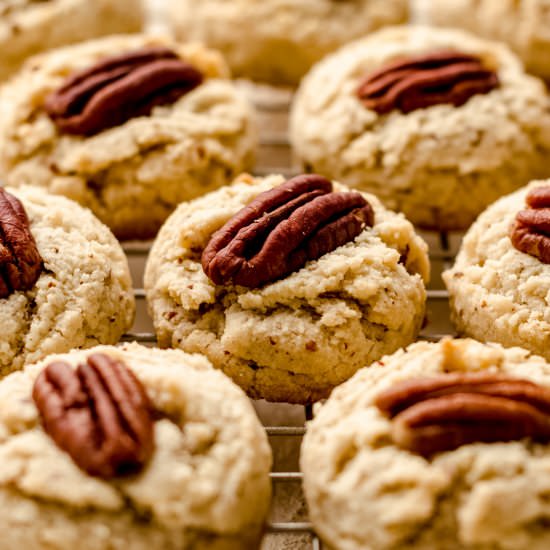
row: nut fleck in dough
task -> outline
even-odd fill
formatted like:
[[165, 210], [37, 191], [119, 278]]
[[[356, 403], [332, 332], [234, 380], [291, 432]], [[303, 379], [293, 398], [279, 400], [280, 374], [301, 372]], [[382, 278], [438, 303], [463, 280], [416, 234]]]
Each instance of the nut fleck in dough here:
[[443, 277], [450, 292], [452, 318], [459, 332], [482, 341], [494, 341], [506, 346], [521, 346], [550, 360], [550, 265], [543, 263], [538, 259], [515, 248], [510, 239], [510, 229], [518, 212], [526, 208], [525, 199], [528, 189], [542, 185], [550, 185], [550, 182], [533, 182], [527, 187], [496, 202], [483, 213], [467, 233], [453, 268], [444, 273]]
[[423, 13], [424, 18], [431, 23], [451, 27], [460, 27], [485, 37], [505, 42], [523, 59], [528, 71], [546, 79], [550, 79], [550, 3], [546, 0], [446, 0], [424, 2]]
[[[163, 351], [129, 344], [119, 348], [101, 346], [92, 350], [48, 357], [45, 361], [9, 376], [0, 383], [0, 459], [3, 466], [0, 475], [0, 506], [1, 550], [42, 550], [49, 548], [60, 550], [228, 550], [257, 548], [261, 528], [269, 505], [271, 453], [265, 433], [245, 395], [221, 373], [214, 370], [205, 358], [175, 350]], [[34, 381], [44, 367], [57, 359], [75, 366], [93, 352], [105, 353], [121, 361], [133, 371], [145, 388], [154, 407], [162, 416], [154, 425], [155, 452], [144, 470], [138, 475], [109, 481], [89, 476], [43, 431], [36, 406], [30, 397]]]
[[[256, 144], [256, 134], [253, 111], [244, 97], [227, 78], [228, 71], [219, 54], [194, 44], [180, 44], [163, 39], [143, 36], [117, 36], [60, 49], [31, 59], [19, 74], [0, 91], [0, 173], [10, 185], [29, 183], [47, 188], [52, 193], [65, 195], [88, 207], [122, 239], [152, 237], [177, 204], [222, 186], [252, 163]], [[203, 73], [206, 81], [172, 105], [157, 107], [150, 116], [134, 118], [122, 125], [87, 138], [60, 133], [43, 108], [45, 98], [60, 87], [68, 76], [77, 70], [90, 67], [105, 58], [156, 45], [171, 48]]]
[[[153, 318], [160, 346], [181, 348], [189, 352], [201, 352], [255, 398], [298, 403], [312, 402], [328, 395], [332, 388], [348, 378], [360, 367], [415, 340], [424, 317], [426, 292], [424, 285], [429, 273], [427, 246], [404, 217], [385, 210], [375, 196], [365, 195], [375, 212], [375, 227], [365, 229], [354, 241], [340, 247], [285, 278], [255, 290], [230, 286], [216, 286], [207, 278], [201, 266], [201, 255], [212, 234], [260, 193], [284, 182], [282, 175], [259, 179], [243, 176], [232, 185], [201, 198], [181, 205], [162, 228], [152, 249], [146, 269], [145, 281], [149, 310]], [[335, 184], [334, 191], [347, 191], [345, 187]]]
[[2, 54], [0, 58], [0, 80], [4, 80], [19, 68], [23, 61], [30, 56], [42, 51], [96, 37], [118, 33], [139, 31], [142, 27], [144, 15], [141, 0], [50, 0], [46, 1], [28, 0], [1, 0], [0, 5], [0, 50]]
[[44, 263], [44, 268], [36, 284], [29, 291], [15, 292], [5, 299], [0, 299], [0, 376], [21, 368], [25, 364], [37, 361], [52, 353], [62, 353], [74, 348], [88, 348], [98, 344], [116, 344], [123, 333], [131, 327], [134, 317], [135, 305], [127, 260], [119, 244], [109, 230], [88, 211], [62, 197], [51, 196], [34, 187], [7, 190], [21, 201], [29, 217], [31, 230]]
[[529, 380], [550, 388], [550, 367], [544, 359], [519, 348], [504, 349], [496, 344], [486, 345], [470, 340], [448, 340], [436, 344], [421, 342], [361, 370], [350, 380], [335, 390], [309, 426], [302, 446], [301, 465], [304, 476], [304, 490], [315, 529], [334, 550], [545, 550], [550, 547], [550, 532], [547, 527], [550, 516], [547, 500], [550, 483], [550, 446], [524, 441], [468, 444], [452, 451], [441, 453], [428, 460], [396, 447], [391, 441], [391, 422], [373, 403], [381, 392], [407, 379], [428, 377], [447, 372], [466, 372], [487, 371]]
[[[550, 102], [542, 82], [525, 74], [517, 58], [503, 46], [477, 39], [463, 32], [416, 27], [399, 27], [384, 30], [348, 46], [319, 63], [304, 80], [294, 104], [291, 121], [291, 138], [299, 158], [307, 168], [331, 177], [352, 187], [374, 193], [390, 208], [402, 211], [415, 224], [428, 228], [466, 229], [485, 207], [501, 196], [512, 191], [533, 179], [550, 175], [547, 158], [550, 153]], [[397, 110], [382, 116], [363, 106], [356, 93], [363, 76], [399, 58], [448, 49], [478, 56], [499, 74], [500, 87], [487, 94], [477, 95], [460, 107], [442, 104], [404, 114]]]
[[313, 64], [342, 45], [386, 25], [406, 22], [409, 3], [405, 0], [225, 0], [172, 0], [173, 27], [177, 34], [186, 39], [197, 39], [223, 52], [236, 75], [270, 83], [296, 85]]

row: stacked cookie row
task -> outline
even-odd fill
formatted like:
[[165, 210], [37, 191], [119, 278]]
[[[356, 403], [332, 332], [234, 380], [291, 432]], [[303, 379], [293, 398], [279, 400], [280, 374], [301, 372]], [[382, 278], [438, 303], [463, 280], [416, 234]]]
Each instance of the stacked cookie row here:
[[[550, 100], [541, 82], [525, 73], [517, 58], [503, 46], [456, 31], [399, 26], [361, 39], [320, 62], [302, 82], [293, 108], [291, 136], [298, 159], [309, 173], [297, 177], [237, 175], [251, 166], [257, 141], [253, 107], [236, 87], [221, 56], [203, 46], [138, 35], [111, 37], [56, 50], [31, 59], [0, 91], [0, 170], [8, 187], [0, 191], [0, 311], [5, 334], [0, 352], [2, 374], [14, 372], [0, 383], [3, 464], [0, 497], [5, 503], [6, 548], [256, 548], [269, 503], [270, 453], [266, 436], [241, 388], [252, 398], [309, 404], [332, 395], [308, 431], [303, 447], [302, 466], [312, 518], [323, 538], [336, 549], [393, 548], [546, 548], [546, 477], [550, 373], [547, 348], [550, 185], [540, 180], [521, 190], [531, 179], [548, 177]], [[488, 208], [470, 229], [454, 268], [445, 273], [457, 326], [463, 334], [528, 350], [462, 340], [414, 344], [424, 320], [429, 264], [427, 247], [405, 215], [420, 228], [465, 229], [488, 204], [518, 188]], [[127, 261], [108, 225], [119, 239], [156, 237], [147, 265], [144, 287], [160, 345], [180, 350], [149, 350], [134, 344], [113, 348], [132, 323], [134, 307]], [[14, 3], [13, 17], [30, 8]], [[302, 73], [310, 58], [290, 72]], [[333, 9], [351, 10], [346, 1]]]

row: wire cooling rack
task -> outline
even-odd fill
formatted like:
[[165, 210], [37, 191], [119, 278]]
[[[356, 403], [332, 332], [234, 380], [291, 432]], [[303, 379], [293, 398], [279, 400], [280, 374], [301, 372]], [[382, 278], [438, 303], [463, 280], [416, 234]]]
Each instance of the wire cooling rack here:
[[[312, 408], [276, 404], [254, 403], [264, 425], [274, 453], [274, 466], [271, 476], [274, 497], [272, 505], [271, 519], [267, 526], [265, 541], [262, 550], [327, 550], [315, 533], [308, 519], [301, 488], [302, 476], [298, 467], [299, 448], [305, 431], [305, 422], [312, 418]], [[287, 135], [288, 111], [291, 98], [288, 92], [256, 87], [252, 88], [247, 83], [243, 85], [257, 107], [260, 124], [260, 149], [255, 174], [260, 175], [279, 173], [288, 177], [297, 173], [299, 168], [293, 163]], [[448, 296], [441, 279], [441, 273], [452, 263], [460, 242], [460, 235], [444, 233], [421, 233], [430, 246], [430, 257], [432, 265], [432, 280], [428, 288], [427, 322], [421, 334], [422, 339], [436, 341], [446, 334], [453, 334], [449, 319]], [[127, 243], [124, 248], [128, 258], [134, 280], [137, 309], [137, 319], [132, 331], [124, 336], [123, 341], [136, 341], [148, 345], [156, 345], [151, 321], [146, 313], [145, 294], [141, 287], [144, 265], [151, 243]]]

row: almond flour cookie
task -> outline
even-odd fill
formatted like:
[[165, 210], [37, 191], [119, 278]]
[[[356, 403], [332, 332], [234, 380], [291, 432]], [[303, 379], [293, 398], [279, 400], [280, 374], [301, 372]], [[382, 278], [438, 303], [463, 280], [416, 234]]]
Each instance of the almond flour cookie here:
[[[550, 359], [550, 239], [547, 235], [550, 224], [550, 182], [534, 182], [527, 187], [496, 202], [485, 211], [467, 233], [453, 268], [444, 273], [443, 277], [450, 293], [452, 318], [459, 332], [482, 341], [494, 341], [506, 346], [521, 346]], [[547, 196], [542, 208], [526, 210], [526, 199], [532, 203], [530, 197], [542, 194]], [[516, 218], [527, 216], [527, 223], [518, 228]], [[533, 213], [536, 220], [530, 224]]]
[[229, 550], [258, 548], [262, 527], [269, 505], [271, 452], [264, 432], [246, 395], [200, 355], [188, 355], [178, 350], [163, 351], [130, 344], [117, 348], [107, 346], [50, 357], [0, 381], [0, 455], [3, 466], [0, 473], [0, 527], [3, 533], [0, 549], [113, 550]]
[[119, 33], [140, 31], [144, 16], [141, 0], [1, 0], [0, 5], [0, 46], [2, 53], [0, 60], [0, 80], [3, 80], [16, 71], [25, 59], [34, 54], [56, 47], [100, 36]]
[[285, 183], [281, 175], [255, 179], [242, 175], [230, 186], [180, 206], [159, 232], [146, 266], [145, 283], [149, 310], [154, 322], [160, 345], [203, 353], [253, 397], [295, 403], [308, 403], [327, 396], [333, 387], [350, 377], [358, 368], [415, 340], [424, 318], [426, 292], [424, 285], [429, 273], [427, 246], [404, 217], [385, 210], [374, 196], [359, 194], [319, 176], [300, 176]]
[[88, 348], [101, 343], [114, 345], [132, 324], [135, 306], [127, 260], [119, 244], [109, 230], [88, 211], [62, 197], [51, 196], [34, 187], [23, 187], [18, 189], [0, 189], [0, 376], [21, 368], [25, 364], [37, 361], [52, 353], [62, 353], [74, 348]]
[[408, 4], [406, 0], [256, 0], [200, 0], [172, 0], [171, 12], [174, 29], [178, 36], [187, 39], [197, 39], [223, 52], [236, 75], [275, 84], [296, 85], [313, 64], [342, 45], [386, 25], [405, 23], [408, 13]]
[[352, 187], [374, 193], [390, 208], [402, 211], [414, 223], [425, 228], [466, 229], [481, 211], [493, 201], [536, 178], [549, 175], [547, 159], [550, 149], [550, 101], [541, 82], [525, 74], [517, 58], [503, 46], [477, 39], [463, 32], [416, 27], [397, 27], [381, 31], [346, 47], [319, 63], [303, 81], [294, 104], [291, 123], [291, 137], [298, 157], [306, 168], [327, 175]]
[[466, 29], [481, 36], [505, 42], [520, 56], [529, 71], [545, 79], [550, 79], [550, 3], [546, 0], [447, 0], [443, 2], [426, 2], [421, 12], [426, 20], [434, 24]]
[[218, 54], [198, 46], [138, 35], [111, 37], [57, 50], [30, 60], [22, 71], [4, 87], [0, 94], [0, 172], [10, 186], [29, 183], [69, 197], [88, 207], [122, 239], [153, 237], [169, 213], [182, 201], [196, 197], [223, 185], [251, 164], [256, 143], [252, 109], [227, 78], [227, 68]]
[[496, 344], [486, 345], [470, 340], [445, 340], [439, 343], [417, 343], [360, 371], [350, 380], [335, 390], [309, 426], [302, 446], [301, 465], [304, 476], [304, 489], [314, 527], [332, 550], [543, 550], [550, 546], [550, 532], [546, 526], [550, 516], [546, 499], [550, 482], [550, 366], [544, 359], [519, 348], [505, 349]]

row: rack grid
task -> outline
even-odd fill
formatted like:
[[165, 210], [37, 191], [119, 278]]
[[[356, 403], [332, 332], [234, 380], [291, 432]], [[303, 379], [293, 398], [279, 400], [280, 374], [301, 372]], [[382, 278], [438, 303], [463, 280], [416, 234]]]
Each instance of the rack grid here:
[[[260, 124], [260, 149], [255, 174], [260, 175], [279, 173], [289, 177], [299, 172], [292, 159], [291, 148], [286, 135], [288, 124], [288, 113], [291, 97], [289, 93], [265, 89], [251, 88], [249, 84], [244, 84], [245, 90], [250, 96], [258, 111]], [[460, 234], [434, 233], [420, 232], [430, 246], [430, 257], [432, 265], [432, 280], [428, 288], [427, 323], [421, 334], [421, 339], [437, 341], [447, 334], [452, 334], [452, 328], [449, 320], [448, 295], [441, 279], [441, 274], [453, 261], [461, 238]], [[298, 550], [327, 550], [315, 533], [310, 522], [292, 519], [276, 520], [268, 522], [266, 536], [285, 536], [284, 548], [292, 548]], [[313, 417], [313, 408], [309, 405], [303, 409], [301, 425], [274, 425], [264, 419], [265, 429], [275, 453], [280, 440], [294, 440], [294, 447], [298, 449], [306, 429], [305, 422]], [[135, 292], [138, 314], [137, 321], [132, 331], [123, 337], [123, 341], [136, 341], [146, 345], [155, 345], [156, 341], [151, 322], [145, 311], [145, 293], [143, 288], [136, 288]], [[135, 243], [125, 243], [124, 248], [128, 258], [136, 286], [141, 286], [142, 272], [151, 243]], [[296, 468], [270, 472], [275, 496], [277, 487], [284, 485], [301, 487], [302, 475]], [[280, 547], [275, 541], [265, 546], [266, 550], [276, 549]]]

